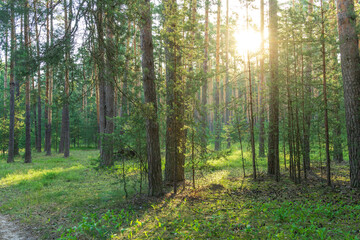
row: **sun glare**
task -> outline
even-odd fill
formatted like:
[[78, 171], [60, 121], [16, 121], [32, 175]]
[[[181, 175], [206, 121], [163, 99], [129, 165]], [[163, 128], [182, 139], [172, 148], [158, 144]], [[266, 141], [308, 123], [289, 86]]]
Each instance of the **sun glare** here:
[[248, 50], [250, 53], [254, 53], [260, 49], [261, 41], [261, 37], [260, 32], [259, 32], [252, 30], [239, 30], [235, 33], [236, 43], [236, 49], [239, 55], [240, 54], [246, 54]]

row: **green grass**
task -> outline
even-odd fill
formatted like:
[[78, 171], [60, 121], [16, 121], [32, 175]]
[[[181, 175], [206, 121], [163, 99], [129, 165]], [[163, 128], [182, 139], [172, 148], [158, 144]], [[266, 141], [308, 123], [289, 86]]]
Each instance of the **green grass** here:
[[[125, 196], [122, 190], [119, 178], [114, 174], [110, 174], [100, 170], [96, 170], [92, 165], [98, 156], [98, 151], [92, 150], [84, 151], [72, 150], [70, 158], [64, 159], [62, 155], [54, 154], [50, 157], [44, 156], [44, 154], [33, 153], [33, 163], [29, 164], [24, 164], [22, 158], [18, 157], [15, 163], [9, 165], [3, 159], [0, 164], [0, 211], [4, 214], [9, 214], [15, 218], [20, 219], [22, 224], [26, 225], [33, 224], [39, 225], [38, 232], [42, 234], [44, 239], [59, 235], [58, 228], [63, 229], [71, 227], [74, 223], [81, 221], [83, 214], [94, 213], [103, 214], [107, 208], [114, 208], [120, 202], [122, 202]], [[129, 186], [129, 193], [134, 193], [133, 187]]]
[[[181, 186], [177, 195], [173, 196], [170, 188], [164, 197], [159, 199], [148, 198], [144, 195], [135, 194], [139, 185], [137, 164], [128, 161], [125, 169], [129, 170], [127, 187], [130, 197], [126, 200], [118, 168], [110, 172], [94, 169], [94, 161], [99, 153], [94, 150], [72, 150], [70, 159], [65, 159], [58, 155], [47, 157], [42, 154], [33, 154], [33, 164], [23, 164], [19, 157], [14, 164], [0, 163], [0, 211], [20, 220], [22, 224], [38, 228], [36, 233], [43, 239], [55, 238], [66, 239], [360, 239], [359, 226], [360, 218], [359, 191], [347, 188], [349, 177], [347, 164], [333, 164], [333, 188], [328, 187], [317, 178], [311, 178], [305, 183], [297, 185], [290, 181], [282, 165], [281, 182], [277, 183], [265, 174], [267, 163], [266, 158], [257, 158], [258, 178], [255, 182], [251, 177], [252, 170], [251, 155], [248, 151], [244, 153], [246, 173], [247, 177], [243, 178], [241, 152], [235, 149], [228, 155], [220, 158], [213, 158], [199, 164], [196, 174], [196, 190], [191, 189], [191, 182], [187, 182], [184, 190]], [[314, 162], [314, 171], [320, 177], [319, 163]], [[190, 165], [187, 165], [186, 178], [191, 179]]]

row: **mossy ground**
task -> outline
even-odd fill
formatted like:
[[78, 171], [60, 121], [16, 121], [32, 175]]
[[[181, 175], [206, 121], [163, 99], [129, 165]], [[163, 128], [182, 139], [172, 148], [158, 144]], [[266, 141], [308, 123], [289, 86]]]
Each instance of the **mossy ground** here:
[[[137, 164], [128, 160], [125, 167], [129, 173], [127, 177], [127, 190], [130, 198], [125, 199], [120, 168], [112, 171], [97, 170], [94, 165], [99, 152], [95, 150], [72, 150], [70, 159], [65, 159], [55, 153], [51, 158], [34, 152], [32, 164], [23, 164], [20, 156], [14, 164], [8, 164], [3, 160], [0, 164], [0, 210], [2, 214], [8, 214], [14, 219], [20, 220], [21, 224], [29, 226], [42, 239], [58, 238], [65, 239], [240, 239], [360, 239], [360, 191], [348, 187], [348, 163], [338, 164], [333, 163], [333, 187], [327, 187], [326, 182], [322, 181], [320, 168], [318, 162], [314, 162], [313, 171], [308, 180], [296, 185], [289, 180], [283, 164], [281, 180], [279, 184], [265, 174], [267, 163], [265, 158], [258, 158], [257, 164], [259, 173], [256, 181], [251, 176], [252, 169], [250, 152], [245, 152], [245, 166], [247, 177], [243, 177], [241, 156], [240, 151], [234, 149], [227, 157], [209, 159], [198, 164], [196, 175], [196, 189], [192, 189], [192, 182], [186, 182], [185, 189], [180, 185], [178, 194], [174, 196], [169, 188], [164, 197], [156, 199], [138, 193], [139, 186]], [[191, 179], [190, 165], [188, 164], [187, 179]]]

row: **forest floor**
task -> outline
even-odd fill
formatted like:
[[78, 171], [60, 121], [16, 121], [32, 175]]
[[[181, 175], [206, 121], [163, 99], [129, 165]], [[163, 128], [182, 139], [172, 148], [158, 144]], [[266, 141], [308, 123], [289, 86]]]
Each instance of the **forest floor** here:
[[[248, 176], [243, 177], [240, 152], [234, 149], [229, 155], [197, 163], [196, 180], [196, 189], [192, 189], [192, 183], [187, 181], [184, 186], [180, 186], [178, 194], [173, 195], [170, 187], [163, 198], [149, 198], [143, 193], [147, 190], [142, 186], [142, 194], [138, 192], [140, 184], [137, 163], [129, 161], [125, 165], [128, 199], [125, 195], [121, 165], [110, 171], [96, 170], [98, 151], [92, 150], [72, 150], [70, 159], [65, 159], [56, 154], [48, 158], [43, 154], [33, 153], [33, 164], [23, 164], [20, 157], [12, 164], [6, 164], [3, 159], [0, 163], [0, 213], [16, 221], [20, 234], [32, 228], [32, 234], [40, 239], [220, 239], [360, 239], [360, 191], [349, 188], [349, 167], [347, 162], [340, 164], [333, 163], [332, 187], [326, 186], [325, 173], [321, 174], [319, 163], [315, 162], [312, 167], [313, 171], [306, 180], [299, 184], [292, 183], [282, 164], [281, 182], [277, 183], [265, 174], [266, 159], [259, 158], [257, 162], [259, 175], [255, 181], [250, 174], [251, 170], [250, 153], [245, 153], [245, 168]], [[191, 166], [187, 165], [187, 179], [191, 179]]]

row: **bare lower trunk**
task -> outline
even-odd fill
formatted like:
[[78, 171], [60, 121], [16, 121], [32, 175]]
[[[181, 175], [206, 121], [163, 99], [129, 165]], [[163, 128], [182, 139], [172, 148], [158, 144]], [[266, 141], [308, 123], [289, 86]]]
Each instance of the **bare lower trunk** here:
[[207, 152], [207, 137], [208, 119], [207, 114], [208, 116], [206, 105], [207, 107], [207, 102], [208, 78], [207, 73], [208, 75], [208, 56], [209, 34], [209, 7], [210, 3], [209, 0], [206, 0], [205, 5], [205, 32], [204, 53], [204, 57], [203, 68], [204, 74], [202, 90], [202, 102], [201, 117], [202, 121], [201, 126], [202, 126], [201, 133], [201, 150], [203, 154]]
[[217, 151], [221, 150], [221, 120], [220, 101], [219, 97], [220, 93], [220, 41], [220, 24], [221, 18], [220, 20], [221, 8], [221, 1], [218, 1], [217, 15], [216, 46], [216, 74], [215, 95], [215, 114], [214, 118], [215, 134], [215, 151]]
[[276, 175], [276, 180], [278, 181], [280, 176], [279, 161], [279, 98], [278, 75], [278, 58], [277, 25], [278, 27], [277, 18], [277, 0], [269, 0], [269, 37], [270, 59], [270, 80], [269, 87], [270, 85], [269, 98], [269, 127], [268, 150], [268, 173]]
[[151, 17], [150, 0], [145, 0], [145, 8], [143, 16], [142, 14], [143, 23], [141, 31], [142, 66], [143, 76], [143, 86], [144, 90], [145, 104], [149, 104], [152, 105], [152, 112], [146, 117], [147, 147], [148, 169], [149, 193], [150, 196], [157, 196], [162, 195], [162, 182], [161, 159], [160, 152], [159, 131], [159, 127], [157, 121], [157, 103], [156, 94], [155, 77], [154, 64], [153, 47], [151, 30], [152, 22]]
[[[177, 182], [184, 181], [184, 168], [185, 158], [183, 146], [185, 138], [183, 128], [184, 106], [182, 94], [183, 94], [182, 88], [183, 82], [180, 74], [181, 58], [176, 41], [176, 37], [172, 41], [170, 37], [166, 37], [166, 44], [165, 52], [166, 56], [166, 80], [167, 102], [169, 109], [167, 114], [166, 127], [167, 125], [166, 134], [166, 152], [165, 175], [165, 181], [174, 185], [174, 193], [176, 191]], [[177, 4], [175, 0], [168, 0], [164, 2], [166, 9], [166, 17], [165, 22], [167, 34], [176, 34], [176, 21], [174, 17], [177, 13]]]
[[339, 39], [340, 44], [341, 62], [342, 71], [344, 86], [344, 92], [345, 108], [347, 132], [348, 145], [350, 165], [350, 176], [351, 186], [359, 188], [360, 186], [360, 100], [360, 70], [359, 66], [360, 62], [358, 42], [358, 38], [356, 28], [356, 14], [354, 11], [354, 4], [353, 0], [337, 0], [338, 17]]
[[[27, 163], [31, 163], [31, 138], [30, 133], [31, 129], [30, 120], [31, 122], [30, 115], [30, 79], [29, 70], [30, 70], [28, 61], [26, 58], [26, 68], [27, 72], [26, 79], [26, 97], [25, 102], [26, 106], [25, 129], [25, 158], [24, 162]], [[28, 0], [25, 0], [24, 5], [25, 12], [24, 15], [24, 34], [25, 40], [24, 42], [26, 51], [26, 55], [28, 58], [30, 54], [29, 47], [30, 43], [29, 38], [29, 7]]]
[[14, 162], [14, 135], [15, 113], [15, 86], [14, 73], [15, 55], [14, 57], [16, 40], [15, 29], [14, 2], [12, 2], [11, 5], [11, 50], [10, 71], [10, 100], [9, 105], [10, 109], [9, 114], [10, 121], [9, 130], [9, 139], [8, 152], [8, 156], [7, 163]]

